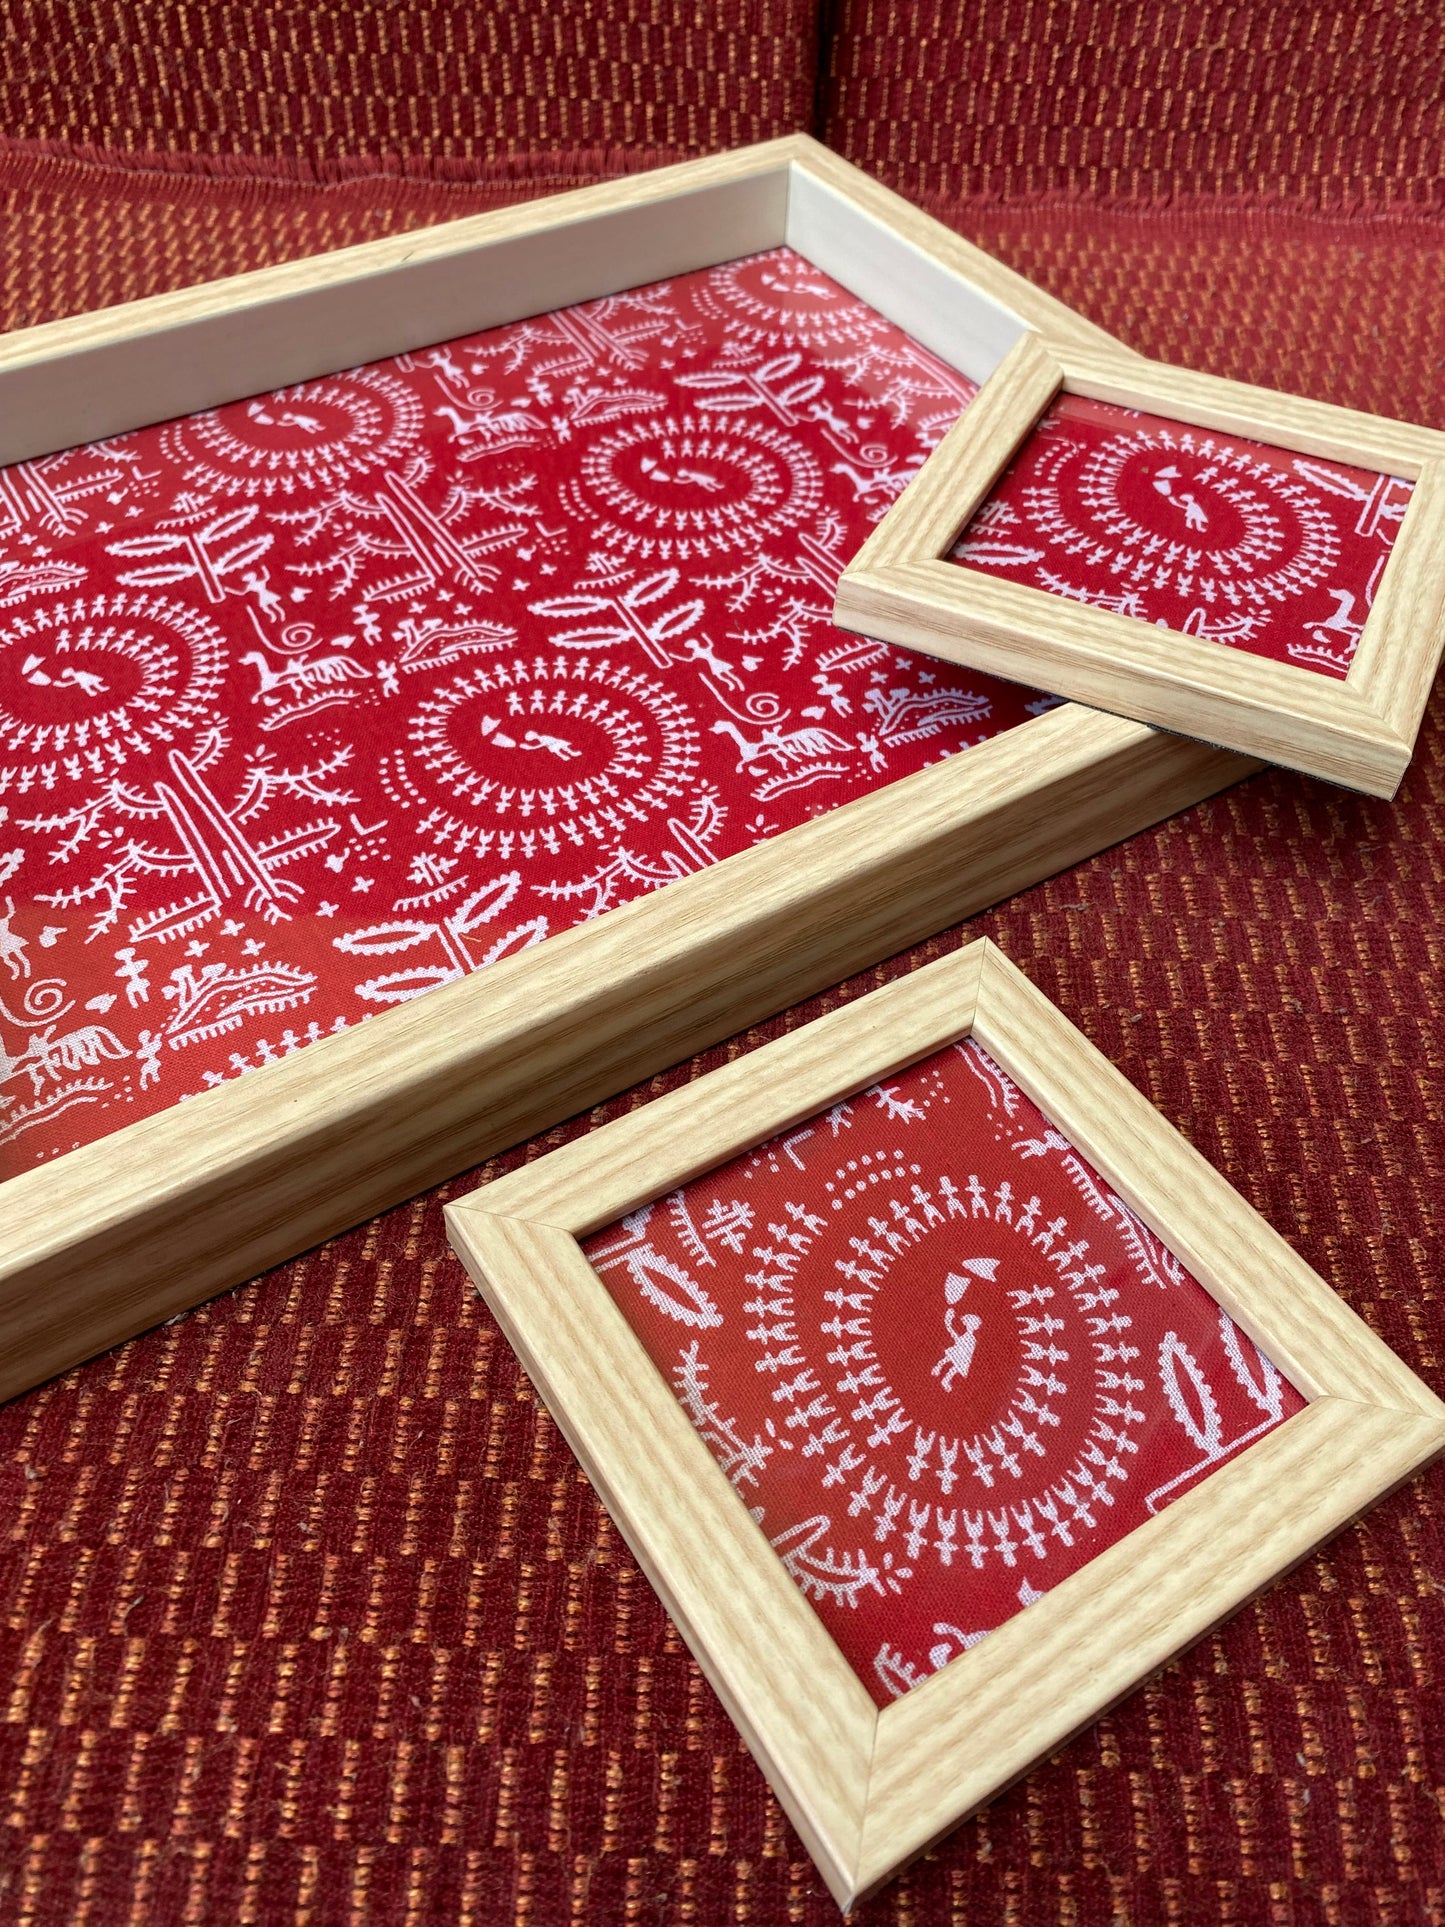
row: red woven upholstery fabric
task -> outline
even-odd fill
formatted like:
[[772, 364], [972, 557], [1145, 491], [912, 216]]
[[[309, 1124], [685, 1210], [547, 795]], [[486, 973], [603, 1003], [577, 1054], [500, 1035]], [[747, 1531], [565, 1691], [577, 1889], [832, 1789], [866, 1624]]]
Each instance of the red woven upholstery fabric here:
[[[337, 180], [322, 186], [296, 164], [257, 171], [210, 171], [161, 154], [137, 163], [104, 151], [86, 157], [52, 152], [44, 143], [14, 142], [4, 148], [0, 174], [0, 202], [7, 244], [0, 258], [0, 325], [12, 329], [279, 261], [346, 246], [385, 234], [611, 178], [619, 172], [618, 156], [587, 150], [469, 168], [448, 181], [388, 173], [377, 165], [337, 171]], [[647, 150], [630, 157], [640, 168], [684, 158], [678, 152]]]
[[[21, 1923], [546, 1927], [573, 1922], [826, 1927], [839, 1918], [780, 1811], [443, 1242], [440, 1203], [476, 1180], [471, 1174], [0, 1410], [0, 1918]], [[1387, 807], [1277, 773], [1253, 780], [831, 994], [848, 998], [981, 930], [993, 937], [1432, 1385], [1442, 1387], [1441, 915], [1445, 899], [1445, 710], [1437, 701], [1398, 803]], [[885, 1927], [1411, 1927], [1445, 1917], [1445, 1741], [1436, 1709], [1445, 1662], [1445, 1490], [1437, 1474], [1398, 1494], [954, 1835], [859, 1914]], [[1221, 212], [1105, 214], [1080, 203], [1027, 210], [959, 204], [958, 223], [1137, 346], [1226, 372], [1442, 423], [1441, 229]], [[212, 184], [26, 160], [8, 174], [5, 310], [11, 323], [484, 204], [495, 186]], [[804, 1019], [800, 1009], [498, 1161], [494, 1172]]]
[[906, 192], [1019, 197], [1074, 192], [1144, 203], [1195, 195], [1231, 195], [1293, 207], [1442, 207], [1440, 157], [1445, 131], [1444, 69], [1437, 8], [1425, 0], [1342, 7], [1327, 0], [1253, 0], [1144, 7], [1127, 0], [994, 0], [988, 7], [958, 5], [955, 0], [836, 0], [836, 27], [829, 39], [823, 138]]
[[0, 88], [0, 128], [10, 138], [97, 145], [129, 153], [153, 151], [255, 158], [300, 157], [331, 168], [341, 156], [405, 155], [410, 162], [511, 157], [597, 146], [712, 151], [811, 125], [817, 60], [817, 14], [811, 0], [736, 0], [716, 8], [664, 0], [389, 0], [383, 4], [290, 0], [262, 8], [243, 0], [177, 0], [151, 7], [120, 0], [8, 0], [3, 17], [10, 58]]

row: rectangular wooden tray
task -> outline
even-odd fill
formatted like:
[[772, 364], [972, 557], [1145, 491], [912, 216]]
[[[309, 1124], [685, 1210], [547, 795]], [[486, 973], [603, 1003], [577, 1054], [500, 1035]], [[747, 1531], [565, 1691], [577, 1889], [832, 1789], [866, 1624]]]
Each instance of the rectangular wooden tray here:
[[[1065, 706], [443, 988], [14, 1178], [0, 1188], [0, 1395], [10, 1395], [259, 1271], [742, 1027], [1193, 802], [1258, 767], [1248, 760]], [[789, 245], [974, 382], [986, 378], [1028, 328], [1080, 350], [1109, 338], [810, 141], [800, 137], [30, 330], [0, 343], [0, 462], [11, 463], [770, 248]]]

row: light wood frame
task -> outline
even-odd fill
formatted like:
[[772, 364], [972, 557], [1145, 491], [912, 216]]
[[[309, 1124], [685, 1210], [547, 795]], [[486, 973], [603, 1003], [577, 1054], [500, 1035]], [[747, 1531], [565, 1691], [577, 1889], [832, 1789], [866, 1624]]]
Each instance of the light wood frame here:
[[[483, 1187], [446, 1210], [451, 1241], [784, 1805], [841, 1907], [852, 1905], [1377, 1499], [1445, 1449], [1445, 1407], [1131, 1085], [986, 939], [864, 997]], [[577, 1241], [638, 1207], [936, 1050], [970, 1035], [978, 1041], [1309, 1400], [1307, 1406], [881, 1713], [698, 1434]]]
[[[838, 624], [1276, 762], [1382, 797], [1393, 796], [1409, 760], [1445, 640], [1445, 434], [1154, 363], [1107, 348], [1082, 349], [1027, 336], [1019, 342], [841, 576], [834, 614]], [[1344, 681], [1012, 582], [944, 559], [1045, 411], [1061, 391], [1412, 480], [1415, 487]]]
[[[1075, 708], [1063, 708], [487, 969], [17, 1177], [0, 1187], [0, 1398], [11, 1394], [259, 1272], [713, 1042], [1214, 792], [1258, 765]], [[1083, 347], [1110, 338], [808, 139], [795, 137], [33, 329], [0, 341], [0, 462], [6, 463], [782, 244], [793, 247], [972, 379], [983, 380], [1030, 327]]]

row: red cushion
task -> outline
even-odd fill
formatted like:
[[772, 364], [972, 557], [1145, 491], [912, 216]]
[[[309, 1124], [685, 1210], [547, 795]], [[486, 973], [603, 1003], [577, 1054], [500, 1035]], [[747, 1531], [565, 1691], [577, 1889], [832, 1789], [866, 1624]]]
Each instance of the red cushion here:
[[319, 159], [384, 154], [429, 160], [528, 158], [570, 148], [712, 150], [795, 130], [812, 122], [817, 54], [816, 10], [809, 0], [733, 0], [717, 8], [657, 0], [386, 0], [325, 6], [306, 0], [257, 7], [248, 0], [184, 0], [158, 7], [126, 0], [11, 0], [4, 13], [9, 60], [0, 87], [0, 126], [10, 138], [98, 144], [124, 152], [164, 151]]
[[1439, 158], [1445, 143], [1445, 57], [1433, 0], [1343, 7], [1320, 0], [1251, 0], [1244, 5], [1139, 6], [1131, 0], [991, 0], [987, 6], [935, 0], [900, 8], [893, 0], [839, 0], [828, 53], [823, 137], [838, 150], [912, 194], [1032, 196], [1069, 192], [1147, 203], [1201, 194], [1240, 196], [1284, 206], [1445, 208]]

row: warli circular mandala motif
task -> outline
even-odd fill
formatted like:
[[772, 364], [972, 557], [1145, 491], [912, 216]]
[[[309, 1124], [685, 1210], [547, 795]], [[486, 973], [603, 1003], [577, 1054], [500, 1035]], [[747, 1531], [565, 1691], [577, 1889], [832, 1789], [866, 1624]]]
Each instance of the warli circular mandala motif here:
[[715, 269], [697, 294], [699, 307], [727, 327], [730, 336], [770, 347], [794, 346], [822, 354], [852, 349], [888, 333], [887, 324], [797, 254], [780, 250], [745, 258]]
[[[781, 1433], [782, 1447], [813, 1467], [818, 1508], [832, 1513], [834, 1548], [847, 1542], [849, 1507], [838, 1507], [839, 1490], [870, 1498], [859, 1532], [870, 1544], [893, 1520], [911, 1568], [920, 1561], [1014, 1564], [1023, 1543], [1073, 1545], [1093, 1532], [1132, 1470], [1128, 1444], [1100, 1454], [1100, 1419], [1106, 1412], [1122, 1440], [1147, 1414], [1113, 1395], [1121, 1373], [1088, 1321], [1098, 1306], [1097, 1267], [1085, 1262], [1099, 1227], [1045, 1212], [1029, 1195], [926, 1169], [899, 1149], [839, 1164], [825, 1190], [842, 1214], [828, 1223], [830, 1255], [841, 1232], [853, 1256], [811, 1264], [802, 1248], [791, 1291], [796, 1358], [827, 1391], [833, 1428]], [[760, 1337], [755, 1369], [775, 1376], [783, 1367]]]
[[223, 637], [209, 617], [167, 599], [121, 592], [40, 606], [0, 627], [0, 747], [8, 766], [3, 777], [13, 789], [54, 788], [59, 781], [90, 781], [119, 774], [137, 753], [187, 745], [186, 739], [213, 716], [227, 658]]
[[166, 430], [166, 450], [193, 486], [256, 497], [295, 495], [304, 498], [346, 482], [351, 476], [398, 459], [413, 443], [424, 422], [424, 409], [416, 392], [398, 378], [373, 368], [332, 376], [179, 421]]
[[647, 820], [679, 807], [697, 771], [700, 739], [691, 714], [669, 691], [645, 675], [606, 661], [578, 658], [476, 666], [449, 679], [418, 705], [410, 724], [406, 767], [413, 785], [443, 805], [450, 837], [477, 845], [487, 833], [525, 837], [562, 858], [605, 842], [627, 842]]
[[584, 1247], [716, 1459], [879, 1703], [919, 1682], [1167, 1504], [1300, 1403], [1203, 1290], [974, 1041], [948, 1047], [723, 1165], [592, 1237]]
[[597, 542], [607, 549], [649, 559], [680, 560], [754, 549], [784, 530], [809, 521], [822, 503], [822, 479], [816, 460], [797, 440], [766, 424], [747, 422], [718, 427], [706, 420], [638, 421], [605, 434], [587, 450], [575, 479], [561, 493], [572, 512], [593, 528]]
[[1229, 600], [1258, 606], [1283, 602], [1322, 581], [1338, 560], [1339, 542], [1330, 519], [1306, 488], [1279, 468], [1199, 432], [1140, 427], [1122, 430], [1080, 457], [1077, 447], [1063, 440], [1041, 458], [1038, 477], [1022, 492], [1030, 529], [1075, 557], [1093, 556], [1104, 545], [1110, 550], [1109, 569], [1120, 583], [1193, 595], [1206, 579]]

